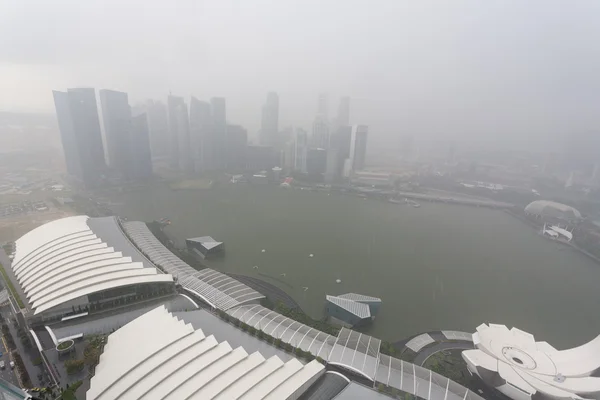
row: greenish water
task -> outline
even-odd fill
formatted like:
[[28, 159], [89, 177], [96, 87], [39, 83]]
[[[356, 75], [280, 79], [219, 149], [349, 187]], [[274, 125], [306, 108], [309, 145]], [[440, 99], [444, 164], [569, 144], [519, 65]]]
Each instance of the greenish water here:
[[258, 264], [260, 273], [282, 278], [283, 282], [259, 276], [282, 288], [296, 299], [307, 312], [318, 319], [322, 314], [325, 295], [353, 292], [382, 297], [383, 305], [375, 322], [366, 332], [383, 339], [394, 341], [420, 332], [439, 329], [474, 331], [479, 324], [490, 322], [516, 326], [560, 348], [580, 344], [600, 333], [600, 321], [598, 317], [600, 266], [570, 249], [539, 236], [532, 228], [500, 211], [460, 206], [424, 203], [420, 208], [349, 196], [267, 187], [229, 185], [215, 189], [200, 191], [173, 191], [163, 185], [114, 197], [116, 211], [131, 219], [150, 220], [168, 217], [173, 223], [166, 230], [183, 246], [185, 238], [208, 235], [226, 243], [226, 256], [207, 263], [218, 270], [251, 275], [258, 275], [252, 267]]

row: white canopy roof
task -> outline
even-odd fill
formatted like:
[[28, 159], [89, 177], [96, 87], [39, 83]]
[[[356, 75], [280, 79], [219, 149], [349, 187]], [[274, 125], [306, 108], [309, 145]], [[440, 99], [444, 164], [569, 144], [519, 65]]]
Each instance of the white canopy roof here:
[[168, 249], [150, 232], [145, 223], [137, 221], [123, 222], [123, 227], [128, 236], [145, 255], [154, 263], [177, 278], [179, 283], [188, 291], [198, 296], [213, 307], [223, 310], [227, 310], [238, 305], [257, 301], [265, 297], [260, 293], [230, 276], [208, 268], [198, 271], [177, 257]]
[[[79, 297], [108, 289], [142, 283], [173, 282], [172, 276], [162, 273], [148, 263], [133, 260], [132, 257], [124, 256], [123, 251], [133, 255], [137, 250], [131, 245], [118, 249], [108, 245], [107, 241], [122, 244], [125, 240], [115, 218], [102, 218], [103, 230], [114, 235], [122, 235], [122, 238], [114, 238], [101, 237], [90, 227], [92, 219], [86, 216], [75, 216], [52, 221], [29, 232], [16, 241], [16, 252], [11, 266], [20, 286], [23, 290], [32, 309], [37, 314]], [[114, 224], [113, 229], [105, 230], [107, 225]]]
[[241, 347], [233, 349], [228, 342], [219, 342], [213, 335], [206, 337], [202, 330], [198, 330], [178, 319], [161, 306], [136, 319], [110, 335], [86, 396], [88, 400], [136, 399], [162, 399], [169, 400], [192, 399], [265, 399], [274, 400], [287, 399], [294, 395], [299, 395], [324, 373], [324, 366], [316, 360], [304, 365], [294, 358], [284, 363], [277, 355], [266, 359], [258, 352], [249, 354]]

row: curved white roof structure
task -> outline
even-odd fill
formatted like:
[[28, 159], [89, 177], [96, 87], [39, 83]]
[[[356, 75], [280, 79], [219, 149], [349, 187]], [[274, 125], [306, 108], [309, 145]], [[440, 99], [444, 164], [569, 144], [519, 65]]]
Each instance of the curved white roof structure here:
[[260, 305], [243, 305], [226, 311], [229, 315], [271, 336], [295, 347], [311, 353], [316, 357], [320, 357], [327, 361], [336, 339], [336, 337], [301, 323]]
[[29, 232], [16, 241], [16, 250], [11, 267], [19, 285], [25, 294], [29, 305], [35, 315], [87, 295], [109, 289], [136, 284], [174, 282], [171, 275], [161, 273], [138, 252], [129, 242], [119, 228], [116, 217], [90, 218], [86, 216], [75, 216], [52, 221]]
[[228, 342], [219, 342], [213, 335], [206, 337], [201, 329], [195, 330], [191, 325], [179, 320], [161, 306], [136, 319], [110, 335], [86, 396], [87, 400], [140, 399], [158, 399], [171, 400], [194, 399], [259, 399], [280, 400], [297, 397], [301, 394], [324, 373], [324, 366], [315, 360], [305, 365], [295, 359], [285, 362], [275, 355], [267, 359], [258, 352], [249, 354], [241, 347], [233, 349]]
[[539, 215], [540, 216], [557, 218], [566, 220], [581, 219], [582, 217], [581, 213], [576, 209], [570, 206], [564, 204], [546, 200], [538, 200], [532, 202], [525, 207], [524, 211], [529, 214]]
[[198, 271], [177, 257], [158, 240], [147, 227], [145, 223], [137, 221], [123, 222], [123, 227], [128, 236], [149, 259], [168, 273], [176, 277], [183, 288], [196, 295], [213, 307], [225, 311], [233, 307], [243, 304], [257, 301], [265, 297], [260, 293], [235, 279], [217, 271], [208, 268]]
[[598, 372], [600, 368], [600, 336], [579, 347], [561, 351], [557, 350], [546, 342], [536, 342], [533, 335], [515, 328], [509, 330], [505, 325], [481, 324], [472, 336], [477, 349], [464, 351], [462, 354], [470, 370], [481, 377], [487, 383], [513, 399], [600, 399], [600, 379]]
[[373, 381], [375, 378], [377, 366], [379, 361], [381, 340], [346, 328], [342, 328], [339, 333], [332, 350], [328, 358], [328, 362], [333, 365], [337, 365], [350, 370], [367, 378]]

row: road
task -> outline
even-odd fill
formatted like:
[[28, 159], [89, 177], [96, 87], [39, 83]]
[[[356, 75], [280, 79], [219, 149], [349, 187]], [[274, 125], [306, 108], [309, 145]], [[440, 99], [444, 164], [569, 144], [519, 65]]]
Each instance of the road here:
[[0, 360], [4, 361], [5, 365], [5, 369], [0, 369], [0, 377], [6, 381], [18, 387], [20, 387], [19, 383], [13, 371], [10, 367], [10, 359], [6, 349], [2, 340], [0, 340], [0, 352], [2, 352], [2, 357], [1, 355]]

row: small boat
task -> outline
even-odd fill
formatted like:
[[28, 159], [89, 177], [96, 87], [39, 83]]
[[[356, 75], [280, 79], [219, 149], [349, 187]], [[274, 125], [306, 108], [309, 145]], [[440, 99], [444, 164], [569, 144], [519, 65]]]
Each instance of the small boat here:
[[410, 205], [415, 208], [419, 208], [420, 206], [421, 205], [417, 202], [413, 200], [406, 198], [405, 197], [404, 202], [409, 205]]

